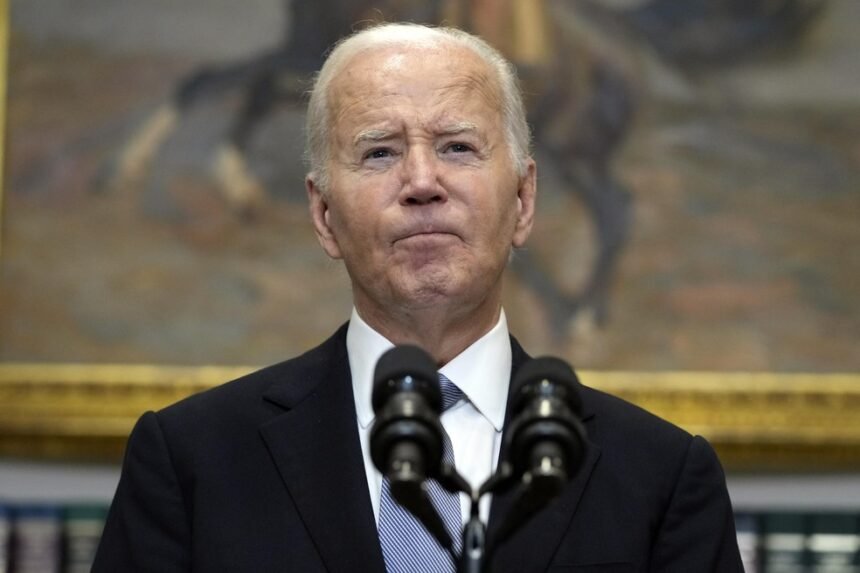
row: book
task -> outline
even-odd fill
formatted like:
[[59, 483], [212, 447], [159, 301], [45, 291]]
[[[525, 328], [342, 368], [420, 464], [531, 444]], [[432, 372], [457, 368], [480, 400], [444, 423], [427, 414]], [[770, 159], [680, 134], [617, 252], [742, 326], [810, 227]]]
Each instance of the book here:
[[61, 521], [62, 513], [59, 507], [44, 505], [17, 506], [12, 516], [11, 573], [60, 573], [62, 523]]
[[9, 573], [11, 565], [11, 532], [12, 528], [11, 517], [11, 508], [0, 502], [0, 573]]
[[777, 513], [766, 513], [761, 517], [762, 529], [762, 539], [761, 568], [764, 573], [808, 573], [806, 548], [807, 540], [807, 517], [804, 513], [781, 512]]
[[85, 505], [80, 504], [67, 506], [64, 512], [63, 530], [64, 536], [63, 559], [63, 573], [89, 573], [91, 569], [100, 538], [103, 530], [107, 512], [107, 507], [103, 505]]
[[739, 513], [735, 515], [735, 522], [738, 545], [745, 572], [748, 573], [760, 573], [761, 569], [759, 561], [760, 539], [760, 524], [758, 515], [751, 513]]
[[860, 573], [860, 515], [848, 513], [827, 513], [825, 514], [815, 514], [810, 517], [810, 534], [807, 542], [811, 573]]

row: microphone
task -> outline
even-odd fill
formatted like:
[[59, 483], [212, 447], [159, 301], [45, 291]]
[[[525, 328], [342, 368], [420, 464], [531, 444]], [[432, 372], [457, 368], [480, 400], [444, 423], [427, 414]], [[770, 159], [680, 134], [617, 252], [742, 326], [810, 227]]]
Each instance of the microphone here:
[[371, 458], [378, 469], [394, 483], [399, 482], [419, 483], [427, 477], [434, 477], [441, 463], [442, 449], [442, 430], [439, 418], [441, 407], [441, 395], [435, 362], [426, 352], [415, 346], [404, 345], [395, 347], [385, 352], [380, 358], [375, 369], [372, 396], [372, 403], [376, 418], [370, 434]]
[[442, 470], [443, 429], [439, 420], [442, 401], [435, 361], [425, 351], [415, 346], [404, 345], [392, 348], [382, 355], [376, 365], [372, 395], [372, 403], [376, 416], [370, 435], [371, 460], [389, 481], [392, 497], [402, 506], [413, 514], [454, 558], [452, 540], [441, 518], [429, 498], [424, 483], [425, 478], [436, 478], [446, 489], [451, 480]]
[[513, 379], [514, 392], [512, 396], [512, 421], [509, 448], [510, 460], [515, 475], [522, 476], [523, 481], [554, 496], [576, 472], [583, 460], [585, 430], [579, 419], [581, 412], [581, 400], [578, 393], [579, 381], [572, 369], [565, 361], [552, 357], [540, 357], [532, 360], [523, 365]]
[[502, 491], [519, 482], [516, 499], [494, 539], [494, 546], [498, 546], [561, 491], [577, 472], [584, 458], [586, 432], [579, 418], [581, 414], [581, 400], [578, 393], [580, 384], [573, 370], [565, 361], [552, 357], [534, 358], [522, 366], [513, 378], [511, 399], [512, 417], [505, 438], [504, 451], [507, 457], [497, 479], [487, 484], [487, 488], [496, 488]]

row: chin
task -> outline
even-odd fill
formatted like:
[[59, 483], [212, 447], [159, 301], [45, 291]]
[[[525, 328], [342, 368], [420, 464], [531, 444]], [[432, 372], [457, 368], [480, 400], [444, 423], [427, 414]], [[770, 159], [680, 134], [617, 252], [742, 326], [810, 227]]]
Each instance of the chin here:
[[446, 284], [441, 284], [433, 282], [413, 284], [402, 291], [402, 299], [413, 306], [417, 306], [422, 307], [432, 305], [437, 305], [448, 301], [454, 298], [455, 292]]
[[492, 287], [484, 287], [476, 288], [477, 283], [470, 281], [465, 281], [461, 276], [459, 281], [454, 277], [449, 277], [441, 281], [432, 280], [424, 281], [417, 280], [411, 281], [408, 287], [400, 291], [401, 298], [406, 306], [416, 309], [467, 309], [480, 305], [481, 301], [485, 299]]

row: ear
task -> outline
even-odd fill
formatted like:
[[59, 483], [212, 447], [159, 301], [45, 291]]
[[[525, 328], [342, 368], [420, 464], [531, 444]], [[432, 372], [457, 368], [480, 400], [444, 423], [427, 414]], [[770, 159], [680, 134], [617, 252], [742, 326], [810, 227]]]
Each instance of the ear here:
[[537, 186], [536, 183], [536, 165], [533, 159], [529, 158], [526, 173], [520, 180], [517, 196], [517, 218], [512, 241], [512, 245], [517, 248], [522, 247], [530, 234], [534, 221]]
[[319, 243], [328, 256], [334, 259], [338, 259], [342, 258], [342, 254], [336, 238], [330, 224], [330, 218], [328, 202], [322, 189], [317, 185], [314, 173], [309, 173], [306, 178], [305, 183], [309, 201], [309, 209], [311, 218]]

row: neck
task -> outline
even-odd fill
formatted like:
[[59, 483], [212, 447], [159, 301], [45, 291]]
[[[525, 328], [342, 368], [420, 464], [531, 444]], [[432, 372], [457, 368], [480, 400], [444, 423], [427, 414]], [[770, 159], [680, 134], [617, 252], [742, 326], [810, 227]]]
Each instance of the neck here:
[[432, 355], [439, 367], [447, 363], [492, 329], [498, 322], [501, 309], [500, 297], [490, 297], [473, 308], [446, 308], [442, 305], [420, 308], [397, 309], [395, 313], [385, 308], [383, 313], [377, 306], [363, 304], [356, 298], [355, 303], [357, 312], [365, 322], [394, 344], [412, 344], [420, 347]]

